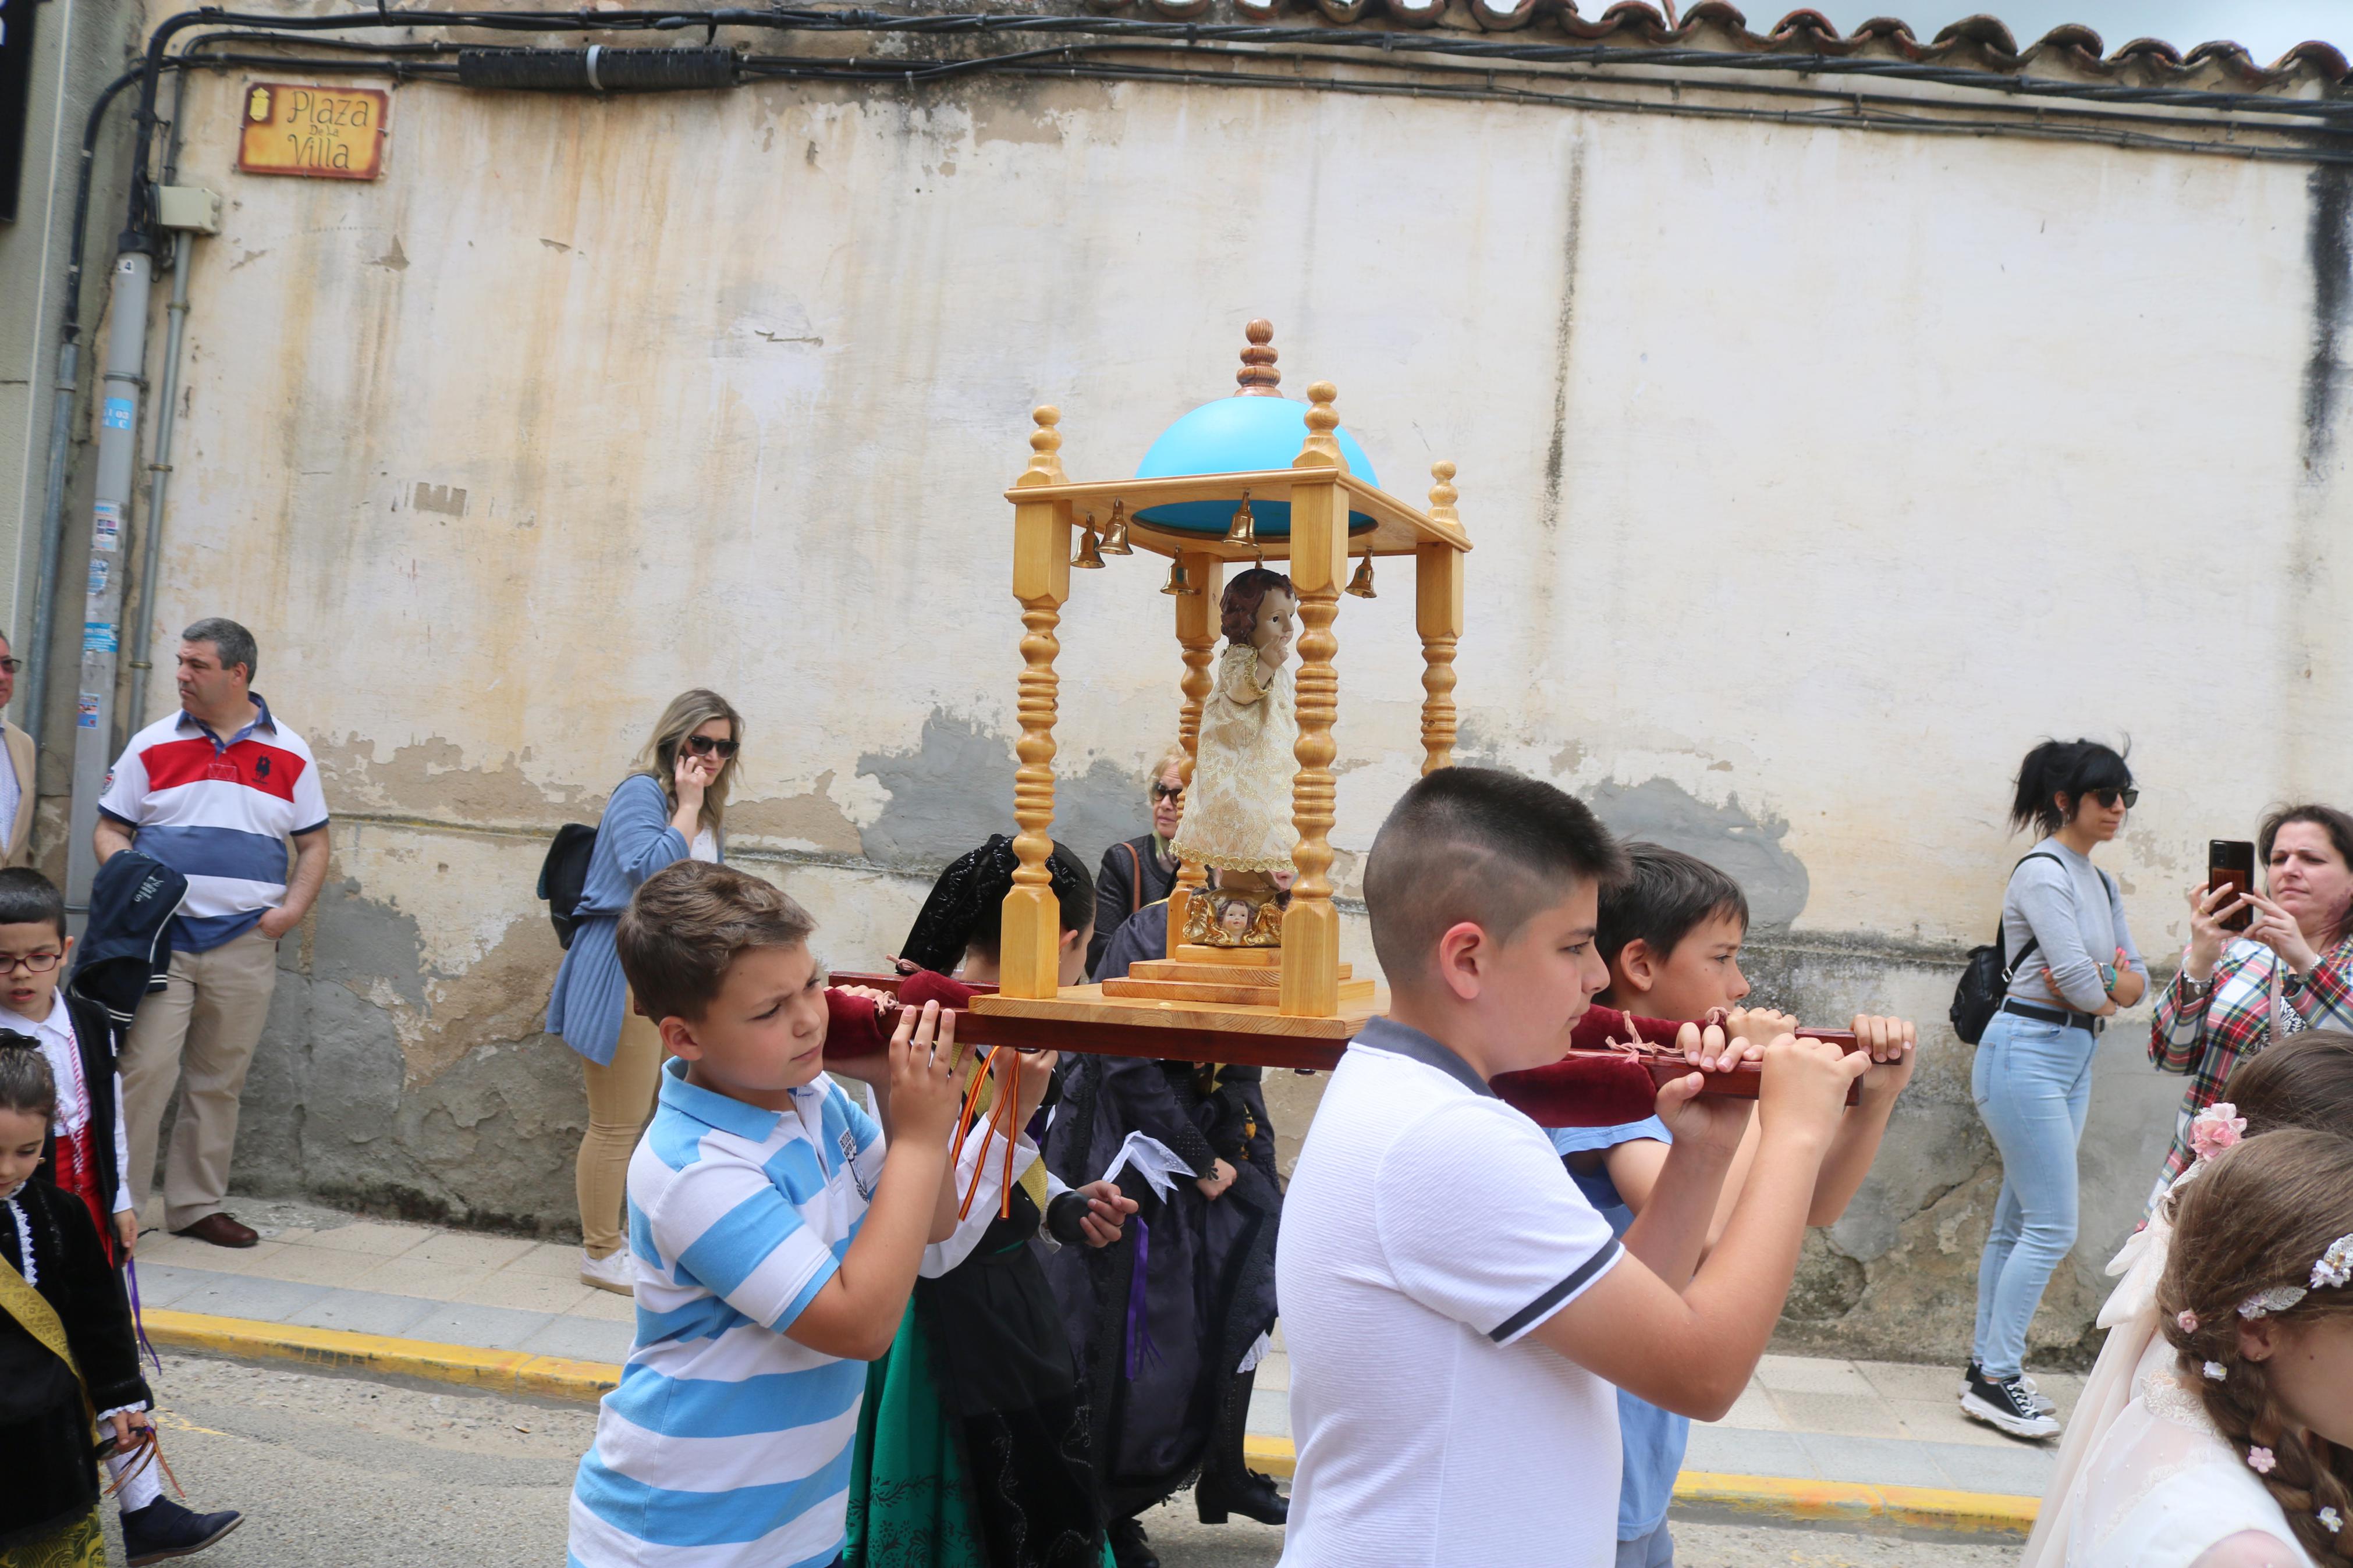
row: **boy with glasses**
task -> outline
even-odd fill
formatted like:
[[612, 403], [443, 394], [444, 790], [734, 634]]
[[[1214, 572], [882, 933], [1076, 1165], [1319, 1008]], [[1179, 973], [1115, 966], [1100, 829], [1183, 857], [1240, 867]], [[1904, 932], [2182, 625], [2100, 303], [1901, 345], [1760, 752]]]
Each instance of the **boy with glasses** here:
[[[58, 1089], [49, 1144], [37, 1176], [85, 1205], [113, 1266], [124, 1268], [137, 1238], [114, 1032], [102, 1007], [62, 994], [58, 985], [71, 948], [62, 895], [45, 876], [27, 868], [0, 868], [0, 1026], [35, 1037]], [[138, 1566], [202, 1551], [238, 1526], [242, 1516], [232, 1510], [199, 1515], [162, 1496], [154, 1465], [141, 1465], [133, 1455], [109, 1463], [121, 1481], [119, 1496], [128, 1561]]]

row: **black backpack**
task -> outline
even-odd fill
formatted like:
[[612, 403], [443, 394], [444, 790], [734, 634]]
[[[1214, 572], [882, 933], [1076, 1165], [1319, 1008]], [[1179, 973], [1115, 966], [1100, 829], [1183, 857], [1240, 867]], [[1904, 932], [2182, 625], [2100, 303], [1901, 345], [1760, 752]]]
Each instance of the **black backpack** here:
[[537, 896], [548, 903], [550, 919], [561, 947], [568, 950], [578, 922], [575, 913], [583, 897], [596, 835], [596, 828], [580, 824], [565, 824], [559, 827], [542, 865], [537, 886]]
[[[1998, 916], [1994, 942], [1971, 949], [1948, 1009], [1948, 1019], [1960, 1040], [1976, 1047], [2004, 998], [2015, 972], [2037, 948], [2037, 939], [2031, 937], [2015, 959], [2005, 959], [2001, 917]], [[2049, 853], [2037, 852], [2022, 858], [2013, 867], [2013, 877], [2018, 867], [2033, 858], [2059, 859]]]

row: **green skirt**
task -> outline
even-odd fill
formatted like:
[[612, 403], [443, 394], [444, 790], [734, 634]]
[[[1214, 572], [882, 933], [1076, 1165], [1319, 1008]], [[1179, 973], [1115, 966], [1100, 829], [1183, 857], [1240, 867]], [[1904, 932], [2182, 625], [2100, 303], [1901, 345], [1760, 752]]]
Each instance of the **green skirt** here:
[[[962, 1442], [947, 1411], [934, 1362], [934, 1350], [917, 1304], [912, 1301], [887, 1355], [871, 1365], [852, 1454], [844, 1568], [1005, 1568], [992, 1556]], [[1115, 1568], [1107, 1540], [1100, 1552], [1100, 1568]]]

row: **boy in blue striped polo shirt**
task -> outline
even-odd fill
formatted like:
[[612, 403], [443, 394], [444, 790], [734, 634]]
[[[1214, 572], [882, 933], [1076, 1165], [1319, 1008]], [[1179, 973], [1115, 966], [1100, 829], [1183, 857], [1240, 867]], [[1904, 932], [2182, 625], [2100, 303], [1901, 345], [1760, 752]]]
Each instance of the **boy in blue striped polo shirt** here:
[[657, 1019], [668, 1051], [657, 1111], [629, 1165], [627, 1205], [638, 1310], [635, 1343], [618, 1385], [601, 1404], [596, 1440], [578, 1468], [567, 1560], [575, 1568], [634, 1564], [706, 1568], [824, 1568], [843, 1551], [849, 1463], [869, 1361], [883, 1354], [905, 1310], [926, 1243], [945, 1239], [956, 1226], [948, 1149], [957, 1107], [951, 1068], [953, 1026], [933, 1004], [901, 1017], [876, 1100], [892, 1138], [820, 1073], [826, 1029], [825, 976], [807, 944], [815, 922], [796, 902], [767, 883], [723, 866], [686, 859], [646, 880], [617, 925], [618, 957], [640, 1009]]

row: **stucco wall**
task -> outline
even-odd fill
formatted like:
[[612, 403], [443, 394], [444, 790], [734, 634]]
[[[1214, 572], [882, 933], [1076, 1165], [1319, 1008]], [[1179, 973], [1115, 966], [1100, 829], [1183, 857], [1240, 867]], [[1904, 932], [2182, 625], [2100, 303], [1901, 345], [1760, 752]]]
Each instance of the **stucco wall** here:
[[[1008, 508], [1034, 402], [1059, 403], [1072, 476], [1119, 475], [1182, 410], [1229, 389], [1245, 318], [1271, 316], [1289, 391], [1324, 376], [1388, 489], [1418, 499], [1432, 458], [1454, 459], [1472, 537], [1462, 754], [1557, 779], [1609, 816], [1736, 869], [1756, 900], [1761, 993], [1816, 1018], [1887, 1007], [1931, 1020], [1923, 1070], [1862, 1200], [1811, 1257], [1789, 1331], [1896, 1353], [1959, 1346], [1996, 1165], [1967, 1098], [1968, 1053], [1941, 1026], [1957, 948], [1984, 939], [2015, 844], [2000, 821], [2018, 755], [2043, 733], [2131, 735], [2145, 796], [2110, 865], [2147, 949], [2168, 954], [2207, 836], [2246, 833], [2268, 799], [2347, 794], [2342, 364], [2347, 172], [1992, 138], [1967, 142], [1489, 105], [1082, 83], [852, 96], [828, 87], [612, 102], [401, 89], [385, 181], [349, 186], [234, 174], [235, 81], [195, 81], [183, 178], [228, 195], [226, 231], [199, 248], [161, 626], [227, 612], [261, 631], [260, 690], [316, 744], [341, 824], [331, 889], [289, 966], [250, 1100], [238, 1181], [565, 1230], [582, 1103], [570, 1058], [534, 1029], [556, 951], [531, 891], [545, 829], [592, 816], [670, 693], [711, 683], [749, 714], [734, 842], [819, 914], [827, 954], [855, 968], [894, 948], [931, 870], [1007, 819], [1018, 628], [1008, 592]], [[1081, 575], [1062, 627], [1062, 834], [1091, 858], [1141, 816], [1141, 765], [1172, 733], [1179, 669], [1151, 560]], [[1414, 773], [1419, 660], [1403, 571], [1340, 617], [1343, 890], [1387, 805]], [[2106, 1042], [2087, 1148], [2084, 1266], [2103, 1258], [2137, 1214], [2179, 1085], [2146, 1070], [2137, 1015]], [[2037, 1333], [2055, 1346], [2081, 1337], [2095, 1286], [2063, 1270]], [[1314, 1090], [1279, 1086], [1294, 1134]]]

